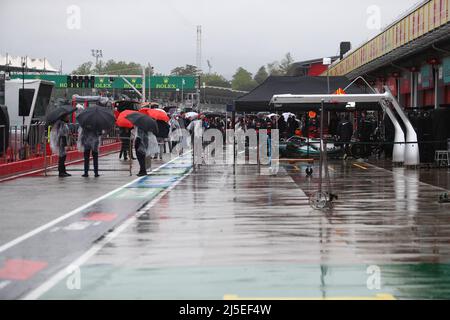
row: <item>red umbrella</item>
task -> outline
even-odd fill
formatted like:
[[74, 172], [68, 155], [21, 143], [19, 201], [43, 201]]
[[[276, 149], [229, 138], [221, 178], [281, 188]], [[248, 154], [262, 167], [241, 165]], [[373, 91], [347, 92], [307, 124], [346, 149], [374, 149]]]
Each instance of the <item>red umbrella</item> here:
[[126, 117], [131, 114], [136, 113], [136, 111], [130, 110], [126, 110], [122, 112], [121, 112], [118, 117], [116, 122], [117, 126], [125, 128], [130, 128], [130, 129], [134, 127], [133, 123], [130, 122]]
[[170, 120], [170, 118], [164, 110], [160, 109], [154, 109], [144, 108], [139, 110], [139, 112], [140, 112], [147, 115], [156, 120], [164, 121], [165, 122], [169, 122]]

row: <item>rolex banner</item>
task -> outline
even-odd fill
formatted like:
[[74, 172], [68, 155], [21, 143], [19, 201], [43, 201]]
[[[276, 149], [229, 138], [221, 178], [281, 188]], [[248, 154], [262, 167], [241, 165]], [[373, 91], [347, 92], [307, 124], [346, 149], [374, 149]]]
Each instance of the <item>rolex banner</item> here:
[[[175, 91], [176, 90], [192, 91], [196, 89], [197, 80], [195, 76], [154, 76], [150, 77], [146, 77], [146, 88], [161, 90]], [[142, 89], [142, 77], [130, 76], [124, 76], [124, 77], [112, 75], [106, 76], [95, 76], [94, 88], [99, 89], [131, 89], [133, 85], [137, 90]], [[90, 86], [86, 86], [85, 78], [90, 76], [73, 76], [71, 77], [67, 75], [25, 75], [25, 79], [38, 79], [50, 81], [54, 81], [56, 89], [75, 88], [93, 88]], [[12, 75], [11, 78], [21, 78], [21, 75]], [[69, 84], [68, 82], [68, 78], [72, 78]]]

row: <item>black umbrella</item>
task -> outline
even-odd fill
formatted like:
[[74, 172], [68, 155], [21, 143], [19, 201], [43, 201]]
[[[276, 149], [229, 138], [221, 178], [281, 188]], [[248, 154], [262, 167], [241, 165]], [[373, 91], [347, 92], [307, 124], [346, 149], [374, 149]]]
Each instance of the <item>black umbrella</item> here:
[[156, 137], [161, 138], [168, 138], [169, 133], [170, 129], [170, 128], [169, 124], [164, 121], [158, 120], [157, 122], [158, 130], [158, 134], [156, 134]]
[[132, 113], [125, 117], [136, 126], [146, 132], [151, 132], [156, 135], [158, 134], [158, 126], [156, 121], [148, 116], [144, 114], [140, 113]]
[[139, 108], [137, 107], [139, 103], [135, 101], [126, 100], [124, 101], [119, 101], [115, 102], [115, 106], [119, 112], [122, 112], [126, 110], [136, 110]]
[[90, 129], [99, 131], [103, 130], [107, 130], [113, 127], [115, 123], [115, 118], [112, 112], [108, 109], [104, 107], [96, 106], [90, 106], [77, 117], [78, 122], [82, 128], [86, 129]]
[[48, 113], [46, 117], [46, 121], [47, 125], [52, 125], [58, 121], [59, 120], [71, 114], [76, 111], [76, 110], [77, 109], [70, 105], [64, 105], [56, 108]]

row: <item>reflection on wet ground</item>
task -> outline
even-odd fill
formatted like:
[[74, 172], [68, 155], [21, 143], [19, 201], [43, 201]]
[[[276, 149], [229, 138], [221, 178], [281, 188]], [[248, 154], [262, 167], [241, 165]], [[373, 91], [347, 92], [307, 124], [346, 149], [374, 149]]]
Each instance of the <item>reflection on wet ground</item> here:
[[[433, 168], [425, 166], [416, 172], [420, 181], [426, 183], [445, 189], [450, 190], [450, 168], [447, 167]], [[376, 166], [390, 171], [398, 170], [402, 168], [398, 168], [392, 167], [392, 163], [386, 160], [374, 160], [370, 162]]]
[[[333, 190], [340, 196], [331, 212], [313, 211], [308, 204], [308, 194], [315, 191], [317, 170], [313, 179], [306, 179], [300, 163], [283, 167], [277, 176], [259, 175], [257, 166], [237, 166], [235, 176], [232, 167], [203, 167], [183, 180], [149, 210], [104, 247], [81, 268], [82, 290], [67, 290], [64, 280], [44, 295], [44, 299], [66, 298], [71, 299], [111, 298], [132, 299], [220, 299], [227, 295], [236, 295], [240, 297], [283, 298], [373, 297], [379, 294], [389, 294], [399, 299], [414, 298], [450, 298], [450, 206], [437, 203], [438, 197], [444, 190], [418, 181], [421, 173], [396, 167], [392, 172], [369, 164], [356, 165], [352, 162], [334, 162], [330, 164]], [[376, 286], [378, 278], [381, 282], [380, 287]]]
[[[13, 207], [1, 216], [0, 222], [5, 221], [9, 216], [11, 220], [1, 229], [12, 228], [11, 233], [22, 236], [4, 244], [0, 243], [0, 299], [32, 298], [36, 295], [42, 283], [59, 274], [66, 276], [66, 267], [88, 250], [93, 248], [98, 240], [107, 235], [109, 231], [121, 225], [166, 189], [176, 184], [179, 179], [191, 170], [191, 158], [187, 155], [183, 157], [178, 157], [153, 169], [148, 176], [139, 178], [121, 175], [122, 171], [114, 169], [123, 165], [115, 159], [102, 159], [102, 166], [110, 164], [108, 173], [98, 178], [89, 178], [73, 177], [66, 179], [50, 176], [45, 178], [39, 177], [25, 179], [28, 184], [23, 181], [11, 181], [5, 183], [6, 195], [12, 195], [4, 202], [12, 204], [18, 201], [17, 206], [24, 211], [22, 215], [14, 216], [18, 209]], [[29, 224], [22, 221], [44, 219], [50, 215], [58, 218], [23, 235]], [[21, 184], [23, 190], [34, 196], [24, 197], [24, 193], [8, 190], [17, 184]], [[40, 190], [36, 184], [30, 183], [33, 179], [46, 182], [48, 187]], [[78, 204], [78, 208], [67, 213], [69, 204]], [[91, 195], [99, 192], [101, 196], [91, 201]], [[53, 191], [47, 197], [41, 191]], [[74, 168], [70, 167], [70, 172], [75, 172]], [[120, 187], [113, 190], [116, 185]]]
[[[56, 170], [49, 171], [47, 177], [42, 173], [0, 183], [0, 203], [9, 205], [5, 206], [0, 215], [0, 246], [69, 212], [135, 179], [137, 176], [130, 176], [126, 170], [130, 167], [128, 162], [118, 160], [118, 154], [108, 155], [100, 158], [99, 163], [101, 177], [97, 179], [93, 178], [81, 178], [83, 163], [67, 166], [68, 172], [74, 176], [67, 178], [59, 178]], [[101, 171], [105, 169], [118, 171]], [[139, 169], [134, 168], [134, 173]]]

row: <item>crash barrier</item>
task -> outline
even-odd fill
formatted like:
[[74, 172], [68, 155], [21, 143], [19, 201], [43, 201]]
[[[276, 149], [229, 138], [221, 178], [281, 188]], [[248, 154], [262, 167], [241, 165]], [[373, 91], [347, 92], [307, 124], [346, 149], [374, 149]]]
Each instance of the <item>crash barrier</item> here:
[[0, 125], [0, 155], [1, 155], [3, 159], [3, 163], [7, 161], [6, 154], [6, 150], [8, 149], [9, 143], [9, 131], [5, 125]]
[[[32, 158], [25, 160], [7, 163], [0, 164], [0, 181], [6, 179], [19, 175], [43, 172], [45, 163], [47, 160], [47, 166], [50, 168], [57, 165], [58, 159], [58, 155], [52, 154], [44, 158], [44, 156], [40, 157]], [[112, 143], [112, 144], [100, 146], [100, 150], [99, 154], [102, 156], [113, 153], [117, 152], [120, 148], [120, 143]], [[77, 150], [72, 151], [68, 151], [67, 154], [66, 163], [71, 164], [78, 162], [82, 159], [83, 154]]]
[[44, 147], [43, 142], [43, 136], [45, 135], [46, 129], [44, 125], [38, 124], [34, 124], [29, 126], [13, 126], [9, 127], [4, 125], [0, 125], [0, 156], [2, 160], [2, 163], [9, 163], [43, 156]]
[[[8, 163], [26, 160], [45, 156], [43, 154], [50, 155], [51, 153], [48, 143], [48, 139], [51, 127], [48, 127], [44, 124], [40, 123], [41, 124], [33, 124], [29, 126], [14, 126], [8, 127], [4, 125], [0, 125], [0, 158], [2, 163]], [[70, 151], [75, 151], [77, 148], [78, 132], [78, 125], [69, 124], [69, 136], [67, 150]], [[119, 141], [119, 136], [117, 127], [103, 133], [101, 137], [101, 146], [108, 145]]]
[[[49, 137], [51, 128], [42, 123], [26, 126], [12, 126], [0, 125], [0, 177], [5, 177], [28, 172], [35, 171], [49, 170], [53, 166], [57, 164], [57, 156], [52, 154], [49, 144]], [[120, 147], [119, 129], [115, 127], [110, 130], [103, 132], [100, 139], [100, 152], [104, 154], [118, 151]], [[69, 124], [69, 133], [67, 151], [67, 162], [77, 161], [83, 158], [83, 154], [77, 150], [78, 132], [79, 125]]]

